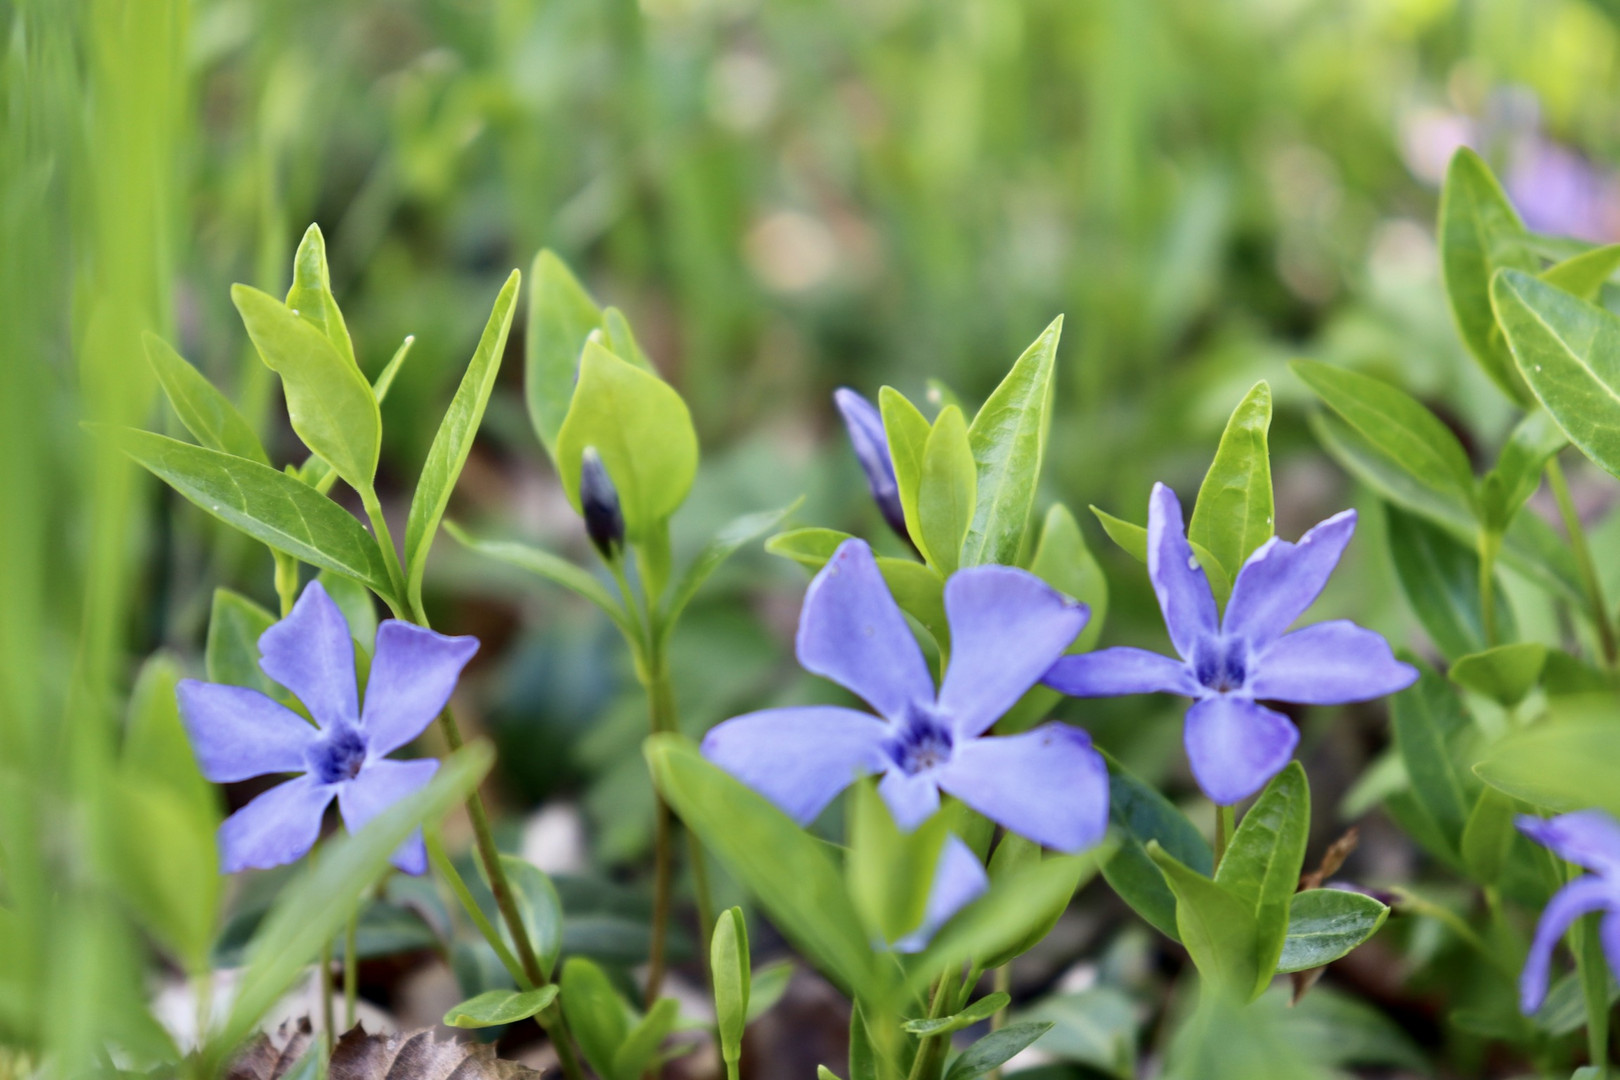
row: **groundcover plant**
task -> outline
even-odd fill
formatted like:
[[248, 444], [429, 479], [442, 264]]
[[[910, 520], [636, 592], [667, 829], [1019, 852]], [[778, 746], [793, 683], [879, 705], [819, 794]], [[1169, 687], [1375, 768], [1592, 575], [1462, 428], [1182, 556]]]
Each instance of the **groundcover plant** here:
[[[1128, 370], [1161, 331], [1210, 319], [1210, 337], [1242, 331], [1213, 313], [1133, 291], [1140, 268], [1121, 255], [1117, 294], [1090, 277], [1084, 316], [1107, 329], [1065, 345], [1065, 322], [1020, 270], [978, 298], [958, 284], [930, 295], [936, 327], [900, 321], [914, 358], [958, 331], [997, 341], [993, 379], [913, 363], [910, 395], [854, 368], [815, 380], [722, 354], [770, 316], [707, 262], [719, 142], [687, 147], [682, 108], [758, 134], [771, 124], [743, 108], [775, 77], [746, 42], [708, 82], [683, 83], [700, 4], [620, 5], [605, 36], [615, 44], [582, 68], [553, 48], [585, 8], [499, 4], [487, 41], [422, 64], [390, 89], [386, 117], [406, 153], [348, 179], [350, 212], [326, 239], [265, 242], [255, 274], [169, 277], [161, 159], [179, 144], [163, 117], [188, 97], [179, 72], [246, 48], [284, 16], [206, 5], [93, 3], [71, 30], [37, 4], [7, 8], [12, 51], [0, 84], [0, 1077], [1324, 1080], [1339, 1077], [1610, 1077], [1620, 996], [1620, 247], [1536, 232], [1473, 150], [1448, 148], [1436, 223], [1383, 241], [1418, 251], [1450, 316], [1441, 347], [1467, 365], [1452, 400], [1398, 366], [1323, 348], [1207, 379], [1166, 419], [1133, 413]], [[507, 272], [481, 199], [566, 170], [521, 130], [553, 80], [606, 80], [628, 96], [558, 132], [610, 124], [614, 138], [581, 156], [601, 168], [534, 233], [557, 238]], [[293, 63], [263, 73], [265, 139], [250, 182], [215, 178], [219, 214], [295, 239], [296, 129], [327, 106], [320, 74]], [[861, 60], [862, 138], [898, 223], [972, 173], [950, 146], [961, 109], [923, 125], [917, 146], [888, 128], [906, 125], [863, 95], [920, 71]], [[1086, 15], [975, 9], [973, 47], [939, 53], [1010, 94], [1009, 41], [1079, 41], [1098, 29]], [[867, 250], [863, 225], [829, 211], [834, 226], [780, 214], [745, 239], [759, 275], [791, 293], [823, 247]], [[1578, 231], [1587, 175], [1514, 169], [1526, 216]], [[62, 223], [41, 209], [63, 184], [91, 222], [69, 287], [37, 269]], [[1159, 246], [1185, 252], [1231, 210], [1217, 167]], [[735, 444], [754, 417], [814, 416], [825, 439]], [[640, 302], [628, 268], [670, 277], [689, 337]], [[14, 361], [67, 331], [50, 321], [56, 303], [75, 343], [76, 371]], [[100, 92], [83, 117], [53, 97], [85, 65]], [[1042, 266], [1041, 215], [1015, 226], [1019, 265]], [[411, 262], [465, 258], [481, 268], [454, 287]], [[783, 161], [816, 156], [814, 126], [782, 138]], [[475, 162], [480, 132], [503, 132], [509, 159]], [[960, 253], [936, 251], [914, 276], [949, 279]], [[227, 110], [240, 90], [229, 79], [201, 94], [201, 108]], [[824, 45], [823, 28], [768, 23], [782, 39]], [[379, 241], [421, 223], [431, 239], [415, 252]], [[1263, 60], [1226, 43], [1228, 82]], [[405, 338], [350, 332], [422, 317]], [[622, 273], [578, 274], [598, 246]], [[364, 28], [384, 43], [399, 27], [386, 10]], [[1133, 216], [1128, 183], [1100, 206]], [[1193, 293], [1168, 264], [1145, 276]]]

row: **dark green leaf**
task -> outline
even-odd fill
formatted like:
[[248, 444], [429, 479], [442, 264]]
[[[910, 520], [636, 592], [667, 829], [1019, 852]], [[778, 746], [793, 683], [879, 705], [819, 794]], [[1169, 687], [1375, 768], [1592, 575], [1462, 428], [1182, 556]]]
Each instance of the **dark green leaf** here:
[[602, 325], [602, 314], [564, 263], [550, 250], [541, 250], [532, 265], [525, 348], [525, 392], [528, 411], [535, 430], [548, 454], [556, 461], [558, 435], [572, 401], [581, 354], [590, 334]]
[[1250, 554], [1274, 534], [1274, 507], [1267, 440], [1272, 411], [1270, 386], [1262, 380], [1250, 390], [1232, 413], [1200, 489], [1188, 526], [1188, 536], [1216, 557], [1229, 578], [1233, 578]]
[[1417, 683], [1391, 698], [1391, 721], [1395, 743], [1407, 773], [1413, 794], [1435, 823], [1452, 853], [1456, 853], [1471, 804], [1471, 782], [1460, 772], [1455, 757], [1455, 747], [1470, 725], [1454, 690], [1425, 663], [1411, 656], [1421, 674]]
[[383, 597], [393, 595], [380, 550], [372, 536], [346, 510], [293, 477], [254, 462], [146, 432], [126, 428], [116, 433], [118, 444], [128, 455], [205, 511], [267, 545], [311, 565], [356, 578]]
[[977, 497], [974, 518], [962, 548], [961, 565], [969, 566], [991, 563], [1015, 565], [1022, 547], [1038, 484], [1050, 419], [1056, 352], [1063, 321], [1059, 315], [1026, 350], [977, 413], [968, 431], [977, 468]]
[[471, 361], [436, 433], [412, 498], [406, 527], [405, 552], [407, 575], [407, 601], [413, 610], [420, 610], [421, 584], [429, 552], [453, 490], [473, 444], [499, 370], [517, 300], [521, 274], [514, 269], [501, 289]]
[[994, 1070], [1037, 1040], [1054, 1026], [1051, 1022], [1027, 1021], [1008, 1025], [983, 1037], [954, 1059], [945, 1074], [944, 1080], [974, 1080]]
[[146, 356], [171, 406], [187, 430], [205, 447], [268, 465], [269, 460], [256, 434], [231, 401], [162, 339], [146, 332], [143, 336]]
[[[1451, 660], [1484, 649], [1485, 641], [1479, 585], [1479, 554], [1456, 540], [1450, 533], [1401, 508], [1385, 504], [1386, 534], [1398, 581], [1410, 607], [1435, 645]], [[1514, 619], [1500, 584], [1493, 593], [1499, 632], [1513, 633]]]
[[963, 543], [974, 517], [976, 498], [976, 466], [966, 423], [960, 410], [948, 405], [935, 421], [925, 445], [917, 501], [923, 553], [940, 574], [949, 575], [957, 570]]
[[[1288, 919], [1288, 903], [1297, 886], [1303, 863], [1310, 822], [1310, 793], [1304, 770], [1297, 760], [1292, 762], [1269, 783], [1252, 807], [1243, 816], [1215, 876], [1216, 883], [1252, 906], [1262, 944], [1279, 947]], [[1259, 960], [1263, 971], [1271, 966], [1263, 955]]]
[[563, 909], [554, 884], [544, 872], [527, 861], [516, 856], [501, 854], [500, 859], [503, 870], [516, 895], [521, 916], [533, 950], [540, 963], [542, 974], [550, 979], [563, 944]]
[[1194, 825], [1152, 786], [1146, 784], [1110, 759], [1110, 819], [1125, 834], [1119, 849], [1103, 866], [1103, 875], [1115, 892], [1146, 920], [1171, 939], [1180, 940], [1176, 924], [1176, 901], [1164, 875], [1147, 853], [1145, 845], [1155, 841], [1182, 864], [1206, 875], [1213, 873], [1213, 853], [1207, 841]]
[[558, 995], [558, 988], [553, 984], [533, 990], [520, 992], [512, 990], [490, 990], [458, 1004], [444, 1014], [443, 1023], [449, 1026], [461, 1028], [486, 1028], [516, 1022], [534, 1016], [547, 1008]]
[[1290, 906], [1288, 931], [1276, 969], [1283, 973], [1321, 967], [1343, 956], [1372, 936], [1383, 923], [1390, 910], [1384, 904], [1364, 894], [1336, 889], [1312, 889], [1296, 894]]
[[446, 521], [445, 528], [454, 539], [471, 550], [485, 556], [525, 570], [565, 588], [590, 601], [607, 613], [626, 634], [635, 637], [638, 633], [625, 615], [619, 603], [599, 580], [586, 570], [538, 547], [514, 541], [477, 540], [453, 521]]

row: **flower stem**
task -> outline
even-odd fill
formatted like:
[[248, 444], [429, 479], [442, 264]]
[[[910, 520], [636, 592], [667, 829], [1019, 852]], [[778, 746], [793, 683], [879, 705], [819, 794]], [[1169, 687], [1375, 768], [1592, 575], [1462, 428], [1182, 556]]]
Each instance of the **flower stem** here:
[[1487, 648], [1495, 647], [1499, 642], [1499, 629], [1497, 624], [1496, 611], [1494, 573], [1496, 558], [1501, 546], [1501, 533], [1491, 528], [1481, 528], [1478, 534], [1477, 543], [1479, 562], [1479, 575], [1478, 588], [1481, 607], [1482, 628]]
[[[995, 968], [993, 972], [993, 992], [1011, 993], [1010, 962]], [[990, 1028], [993, 1033], [1006, 1025], [1007, 1009], [1003, 1007], [992, 1014], [990, 1018]], [[1002, 1074], [1001, 1066], [998, 1066], [989, 1073], [990, 1080], [1001, 1080]]]
[[1602, 655], [1606, 666], [1614, 666], [1617, 656], [1617, 649], [1615, 629], [1609, 615], [1601, 584], [1585, 533], [1560, 464], [1555, 454], [1547, 460], [1545, 474], [1558, 506], [1580, 577], [1590, 605], [1590, 614], [1599, 638]]
[[1214, 867], [1218, 870], [1235, 830], [1235, 807], [1230, 805], [1216, 805], [1216, 816], [1214, 852]]
[[318, 964], [318, 973], [322, 1006], [323, 1038], [325, 1055], [330, 1058], [333, 1052], [335, 1042], [334, 997], [331, 970], [333, 955], [331, 941], [326, 941], [322, 947]]
[[[922, 1036], [907, 1080], [937, 1080], [942, 1070], [950, 1044], [950, 1035]], [[937, 1019], [949, 1014], [954, 997], [956, 973], [948, 972], [941, 976], [936, 984], [929, 1012], [929, 1019]]]
[[[394, 602], [390, 606], [409, 603], [408, 591], [404, 572], [375, 489], [368, 485], [360, 494], [364, 508], [373, 528], [378, 545], [381, 550], [394, 594]], [[427, 621], [417, 612], [415, 621], [425, 626]], [[401, 614], [396, 607], [396, 614]]]
[[345, 1030], [352, 1029], [356, 1023], [358, 980], [357, 933], [359, 911], [357, 909], [350, 913], [345, 930], [344, 946], [343, 989], [345, 1012]]

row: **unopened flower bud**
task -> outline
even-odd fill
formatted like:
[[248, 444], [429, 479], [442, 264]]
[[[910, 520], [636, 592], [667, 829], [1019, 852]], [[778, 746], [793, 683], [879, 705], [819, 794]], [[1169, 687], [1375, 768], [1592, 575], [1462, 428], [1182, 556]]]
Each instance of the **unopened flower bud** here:
[[588, 536], [605, 559], [613, 560], [624, 542], [625, 526], [617, 491], [595, 447], [589, 446], [583, 449], [579, 490], [581, 509]]
[[871, 495], [889, 526], [902, 540], [911, 543], [899, 494], [897, 480], [880, 411], [857, 391], [841, 387], [834, 394], [835, 402], [841, 413], [858, 460], [866, 475]]

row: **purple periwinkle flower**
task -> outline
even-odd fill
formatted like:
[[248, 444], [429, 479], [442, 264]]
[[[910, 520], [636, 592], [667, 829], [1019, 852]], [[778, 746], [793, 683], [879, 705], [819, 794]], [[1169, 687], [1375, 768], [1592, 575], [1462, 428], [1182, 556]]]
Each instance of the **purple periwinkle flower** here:
[[[396, 619], [379, 625], [363, 709], [359, 702], [352, 640], [343, 614], [317, 580], [307, 586], [288, 616], [265, 631], [259, 640], [261, 670], [305, 705], [314, 724], [255, 689], [185, 679], [177, 687], [181, 715], [204, 777], [221, 784], [268, 774], [301, 774], [259, 795], [224, 821], [218, 833], [224, 872], [289, 864], [306, 854], [317, 839], [326, 807], [336, 798], [346, 828], [355, 833], [378, 814], [426, 785], [438, 767], [437, 760], [390, 760], [386, 755], [414, 740], [446, 704], [462, 670], [479, 645], [474, 637], [449, 637]], [[426, 849], [418, 832], [393, 855], [394, 865], [417, 875], [426, 870]]]
[[965, 842], [953, 834], [949, 834], [940, 853], [923, 918], [918, 927], [895, 942], [891, 950], [901, 953], [916, 953], [925, 949], [939, 929], [962, 909], [985, 893], [989, 887], [989, 877], [984, 867]]
[[1147, 532], [1147, 569], [1179, 660], [1135, 648], [1119, 647], [1059, 658], [1043, 681], [1071, 696], [1091, 697], [1164, 691], [1195, 698], [1186, 716], [1184, 740], [1193, 773], [1202, 790], [1216, 803], [1229, 806], [1258, 792], [1291, 759], [1299, 734], [1287, 717], [1259, 704], [1257, 699], [1304, 704], [1337, 704], [1371, 699], [1406, 688], [1419, 677], [1414, 667], [1396, 660], [1382, 636], [1341, 619], [1284, 632], [1316, 600], [1355, 529], [1355, 511], [1343, 511], [1311, 529], [1295, 544], [1272, 538], [1253, 552], [1237, 576], [1224, 616], [1219, 618], [1209, 583], [1185, 538], [1179, 501], [1171, 489], [1159, 483], [1151, 495]]
[[1105, 763], [1082, 730], [1057, 722], [1012, 737], [983, 735], [1033, 685], [1083, 628], [1087, 609], [1023, 570], [1002, 566], [975, 567], [954, 573], [944, 586], [944, 604], [951, 637], [951, 660], [937, 695], [926, 660], [865, 541], [844, 540], [807, 590], [796, 639], [801, 665], [862, 697], [879, 715], [829, 705], [767, 709], [726, 720], [707, 733], [702, 750], [712, 760], [772, 800], [801, 824], [807, 824], [859, 775], [881, 774], [879, 789], [901, 829], [912, 830], [937, 810], [942, 790], [1015, 833], [1059, 851], [1078, 851], [1098, 842], [1107, 828], [1108, 783]]
[[843, 418], [859, 463], [866, 475], [871, 495], [891, 529], [910, 545], [911, 541], [899, 495], [898, 484], [880, 411], [867, 399], [852, 389], [840, 388], [834, 392], [834, 400]]
[[1600, 924], [1600, 938], [1610, 970], [1620, 978], [1620, 823], [1600, 810], [1583, 810], [1548, 819], [1522, 816], [1516, 821], [1521, 832], [1565, 860], [1593, 871], [1564, 885], [1548, 903], [1540, 919], [1520, 979], [1521, 1009], [1527, 1016], [1540, 1008], [1548, 989], [1550, 959], [1553, 948], [1578, 917], [1597, 911], [1606, 912]]

